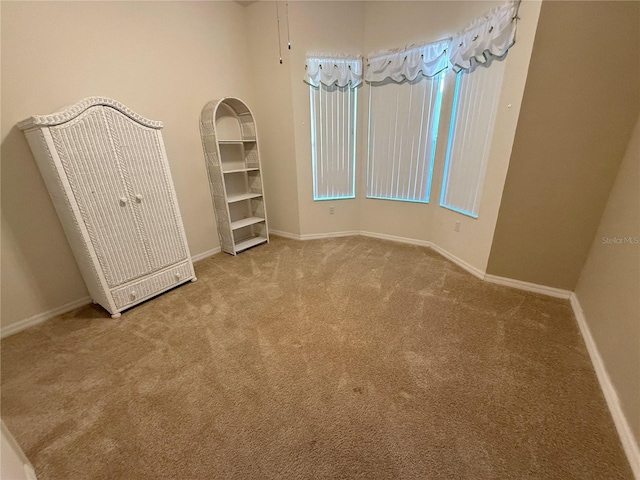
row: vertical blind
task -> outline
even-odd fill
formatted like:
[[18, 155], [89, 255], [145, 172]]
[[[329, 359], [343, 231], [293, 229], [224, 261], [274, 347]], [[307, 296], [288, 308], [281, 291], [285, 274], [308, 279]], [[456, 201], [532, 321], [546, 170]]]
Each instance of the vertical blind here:
[[357, 90], [348, 86], [327, 85], [320, 83], [318, 87], [310, 86], [311, 136], [313, 179], [313, 190], [314, 200], [355, 198], [355, 134], [357, 103]]
[[504, 61], [492, 61], [490, 68], [480, 65], [471, 72], [463, 70], [457, 74], [454, 101], [440, 204], [452, 210], [477, 218], [484, 179], [486, 171], [504, 72]]
[[444, 73], [440, 73], [432, 77], [418, 75], [413, 81], [407, 80], [399, 84], [390, 80], [370, 84], [368, 143], [367, 188], [366, 197], [373, 198], [399, 200], [425, 203], [429, 201], [434, 157], [442, 96], [443, 79]]

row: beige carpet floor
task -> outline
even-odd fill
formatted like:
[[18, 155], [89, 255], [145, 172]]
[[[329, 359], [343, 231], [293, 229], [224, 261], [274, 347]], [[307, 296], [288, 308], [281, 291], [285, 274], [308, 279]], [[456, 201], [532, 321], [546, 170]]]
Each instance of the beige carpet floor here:
[[176, 289], [131, 310], [115, 321], [97, 306], [82, 308], [2, 340], [2, 417], [35, 466], [40, 479], [512, 479], [628, 479], [633, 478], [568, 302], [484, 283], [428, 249], [360, 237], [300, 242], [276, 238], [271, 243], [233, 257], [222, 254], [195, 264], [199, 281]]

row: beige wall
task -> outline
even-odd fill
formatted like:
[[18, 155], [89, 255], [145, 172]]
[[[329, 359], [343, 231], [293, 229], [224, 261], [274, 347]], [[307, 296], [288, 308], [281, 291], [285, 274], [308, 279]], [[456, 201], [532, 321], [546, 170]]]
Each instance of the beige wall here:
[[640, 108], [640, 2], [544, 2], [542, 9], [513, 150], [488, 266], [488, 273], [544, 285], [573, 290], [589, 250], [629, 137]]
[[[432, 230], [432, 242], [484, 273], [487, 267], [503, 191], [504, 184], [509, 164], [526, 81], [541, 7], [541, 3], [536, 1], [524, 1], [520, 5], [516, 44], [510, 49], [506, 59], [505, 71], [490, 150], [489, 159], [480, 202], [478, 219], [474, 219], [443, 208], [437, 208], [434, 214]], [[443, 159], [447, 134], [440, 138], [441, 154]], [[434, 184], [435, 198], [439, 200], [441, 183]], [[454, 230], [456, 220], [461, 222], [459, 233]], [[435, 178], [442, 179], [442, 171], [437, 169]], [[449, 125], [447, 116], [445, 125]], [[444, 158], [440, 164], [444, 165]]]
[[[488, 11], [501, 2], [368, 2], [366, 10], [365, 31], [365, 54], [393, 48], [401, 48], [407, 45], [434, 41], [451, 36], [478, 16]], [[432, 241], [434, 234], [434, 214], [439, 208], [440, 185], [446, 151], [446, 132], [448, 128], [453, 89], [452, 74], [450, 74], [443, 103], [440, 123], [441, 133], [437, 147], [431, 193], [430, 204], [423, 204], [365, 198], [366, 188], [366, 157], [367, 145], [366, 130], [361, 138], [362, 152], [359, 187], [360, 197], [360, 228], [364, 231], [427, 241]], [[369, 91], [369, 85], [363, 87], [364, 107], [363, 118], [367, 118], [368, 112], [366, 108]], [[454, 215], [464, 221], [461, 214]]]
[[[293, 2], [289, 4], [292, 49], [289, 56], [294, 118], [294, 125], [296, 152], [300, 234], [312, 234], [358, 230], [358, 199], [350, 199], [326, 201], [313, 201], [312, 174], [309, 87], [303, 80], [305, 69], [305, 57], [307, 52], [320, 53], [347, 53], [361, 56], [363, 52], [364, 18], [364, 3], [360, 2]], [[358, 116], [358, 136], [362, 137], [364, 121], [359, 107]], [[362, 105], [362, 88], [357, 88], [358, 106]], [[329, 206], [334, 206], [335, 214], [329, 215]], [[362, 156], [361, 149], [356, 155]]]
[[[540, 2], [527, 2], [522, 6], [517, 43], [509, 57], [494, 148], [480, 221], [438, 207], [438, 199], [445, 154], [448, 113], [452, 100], [452, 88], [448, 91], [443, 110], [441, 141], [438, 148], [431, 201], [429, 205], [381, 200], [365, 199], [366, 129], [368, 86], [358, 88], [359, 121], [357, 159], [357, 199], [313, 202], [308, 87], [303, 81], [305, 53], [346, 53], [363, 55], [381, 49], [394, 48], [417, 42], [434, 41], [452, 34], [501, 2], [293, 2], [289, 4], [289, 27], [293, 49], [286, 50], [287, 30], [285, 24], [287, 18], [284, 4], [280, 8], [283, 65], [278, 64], [276, 13], [274, 2], [257, 2], [246, 7], [250, 20], [252, 62], [262, 60], [259, 67], [269, 78], [255, 85], [257, 102], [254, 110], [262, 124], [262, 138], [276, 139], [272, 148], [278, 148], [278, 173], [265, 167], [265, 185], [272, 229], [304, 235], [360, 230], [435, 242], [480, 269], [485, 270], [518, 113], [539, 11]], [[461, 232], [453, 232], [456, 219], [464, 223]], [[335, 214], [329, 215], [329, 206], [334, 206]], [[267, 157], [263, 140], [263, 157]], [[293, 195], [297, 185], [297, 199]]]
[[[575, 292], [584, 312], [586, 321], [617, 393], [628, 422], [636, 438], [636, 442], [640, 445], [640, 303], [638, 296], [640, 289], [640, 174], [640, 121], [639, 117], [614, 184], [583, 270], [580, 275]], [[619, 243], [617, 239], [629, 239], [631, 243]]]
[[[265, 167], [265, 185], [272, 229], [304, 235], [360, 230], [428, 241], [434, 239], [446, 249], [453, 249], [456, 255], [483, 270], [486, 265], [525, 78], [539, 10], [539, 2], [528, 2], [522, 6], [517, 43], [509, 57], [501, 112], [497, 129], [495, 153], [492, 157], [481, 219], [477, 220], [440, 208], [438, 202], [446, 145], [446, 132], [452, 93], [450, 88], [443, 110], [441, 141], [438, 149], [431, 204], [425, 205], [411, 203], [365, 199], [366, 129], [368, 86], [359, 87], [357, 170], [357, 199], [313, 202], [308, 87], [303, 81], [305, 53], [345, 53], [365, 55], [376, 50], [399, 47], [416, 42], [434, 41], [452, 34], [501, 2], [312, 2], [290, 2], [288, 12], [292, 49], [287, 51], [287, 12], [283, 4], [280, 9], [283, 64], [279, 66], [275, 3], [259, 1], [248, 6], [251, 59], [267, 77], [254, 85], [256, 96], [255, 112], [262, 124], [263, 152], [279, 149], [277, 171]], [[456, 219], [466, 224], [460, 233], [452, 234]], [[334, 206], [335, 214], [329, 215], [329, 206]], [[514, 104], [507, 112], [507, 103]]]
[[297, 169], [295, 153], [295, 146], [289, 53], [286, 47], [287, 30], [286, 25], [286, 9], [280, 5], [283, 64], [279, 64], [279, 58], [276, 4], [271, 1], [253, 3], [244, 9], [247, 20], [247, 36], [249, 44], [249, 57], [253, 73], [251, 83], [254, 94], [254, 100], [251, 106], [255, 116], [258, 128], [263, 177], [269, 225], [269, 229], [296, 234], [300, 234], [298, 198]]
[[35, 478], [35, 471], [32, 465], [13, 436], [6, 427], [3, 421], [1, 422], [0, 431], [0, 457], [2, 460], [0, 463], [0, 478], [8, 480], [29, 480]]
[[[283, 65], [279, 64], [278, 35], [275, 2], [257, 2], [246, 7], [250, 28], [250, 48], [252, 61], [262, 74], [254, 86], [256, 97], [255, 112], [259, 120], [263, 158], [273, 158], [273, 164], [263, 163], [270, 224], [272, 230], [295, 234], [325, 233], [357, 229], [357, 199], [322, 202], [313, 202], [310, 136], [309, 86], [303, 82], [306, 52], [362, 54], [364, 7], [361, 2], [290, 2], [287, 10], [284, 3], [280, 4], [280, 30]], [[292, 50], [287, 49], [288, 34], [291, 38]], [[329, 215], [329, 205], [335, 206], [335, 214]], [[287, 12], [289, 24], [287, 29]]]
[[87, 293], [40, 175], [23, 135], [14, 125], [30, 115], [49, 113], [91, 95], [102, 95], [114, 98], [144, 116], [164, 121], [163, 135], [192, 254], [198, 254], [216, 247], [218, 243], [198, 128], [199, 114], [206, 101], [228, 95], [237, 95], [251, 104], [254, 98], [251, 86], [244, 7], [234, 2], [1, 2], [2, 104], [1, 144], [2, 161], [2, 327], [85, 297]]
[[[247, 101], [257, 116], [270, 228], [302, 235], [361, 230], [434, 242], [478, 268], [484, 270], [517, 113], [540, 3], [524, 2], [517, 42], [508, 58], [507, 74], [495, 142], [479, 220], [474, 220], [438, 207], [446, 135], [441, 133], [430, 205], [365, 199], [366, 123], [368, 86], [359, 88], [359, 135], [357, 199], [326, 202], [312, 201], [308, 88], [302, 81], [306, 52], [358, 54], [446, 37], [500, 2], [290, 2], [289, 15], [292, 51], [286, 50], [287, 9], [280, 5], [283, 64], [279, 64], [275, 2], [255, 2], [245, 7], [233, 2], [2, 2], [2, 277], [3, 283], [2, 326], [8, 325], [77, 300], [88, 295], [23, 135], [13, 125], [29, 115], [48, 113], [90, 95], [112, 96], [146, 117], [165, 121], [164, 137], [192, 254], [198, 254], [218, 246], [197, 125], [200, 110], [208, 100], [234, 94]], [[441, 123], [446, 128], [452, 91], [448, 93]], [[461, 233], [452, 233], [455, 220], [462, 221]], [[515, 106], [509, 112], [503, 108], [507, 101]], [[329, 215], [329, 206], [335, 206], [335, 215]]]
[[[426, 205], [364, 198], [365, 177], [360, 178], [360, 226], [361, 230], [432, 242], [484, 273], [488, 259], [512, 145], [540, 8], [540, 2], [522, 2], [516, 42], [506, 58], [505, 75], [478, 219], [474, 219], [439, 206], [441, 184], [444, 167], [453, 90], [454, 75], [448, 74], [448, 86], [443, 103], [430, 203]], [[367, 2], [365, 29], [365, 49], [366, 53], [420, 42], [433, 41], [453, 35], [476, 18], [502, 2]], [[456, 220], [461, 222], [460, 232], [454, 230]], [[364, 171], [366, 160], [363, 156], [360, 172]], [[365, 86], [363, 93], [366, 99], [369, 87]], [[361, 151], [366, 152], [366, 137]]]

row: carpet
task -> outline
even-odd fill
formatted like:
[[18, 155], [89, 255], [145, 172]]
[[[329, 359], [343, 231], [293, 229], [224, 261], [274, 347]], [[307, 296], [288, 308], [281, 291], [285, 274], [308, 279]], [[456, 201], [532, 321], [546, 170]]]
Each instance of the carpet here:
[[633, 478], [568, 301], [484, 283], [429, 249], [363, 237], [349, 237], [301, 242], [279, 238], [233, 257], [223, 253], [195, 264], [198, 282], [184, 285], [128, 311], [114, 321], [98, 306], [83, 307], [1, 341], [2, 418], [36, 468], [39, 479], [629, 479]]

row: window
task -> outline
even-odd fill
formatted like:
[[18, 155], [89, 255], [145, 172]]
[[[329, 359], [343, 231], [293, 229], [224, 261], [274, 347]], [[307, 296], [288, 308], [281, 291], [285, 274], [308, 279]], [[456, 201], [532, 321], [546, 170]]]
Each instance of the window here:
[[310, 86], [311, 137], [313, 179], [313, 192], [314, 200], [344, 199], [355, 197], [356, 121], [357, 103], [357, 90], [349, 85], [341, 87], [334, 84], [330, 85], [321, 84], [317, 87]]
[[470, 72], [463, 69], [457, 74], [453, 107], [440, 205], [466, 215], [477, 218], [493, 133], [504, 72], [504, 62], [500, 61], [489, 62], [490, 67], [479, 66]]
[[399, 51], [394, 50], [371, 55], [365, 78], [370, 85], [368, 130], [367, 187], [366, 197], [371, 198], [427, 203], [430, 195], [435, 149], [444, 83], [443, 79], [448, 65], [447, 49], [450, 41], [446, 40], [417, 46]]
[[431, 77], [426, 77], [420, 74], [413, 81], [409, 80], [399, 83], [389, 80], [377, 83], [371, 83], [369, 101], [368, 154], [367, 175], [367, 197], [374, 198], [427, 203], [429, 200], [438, 127], [444, 83], [444, 72]]

